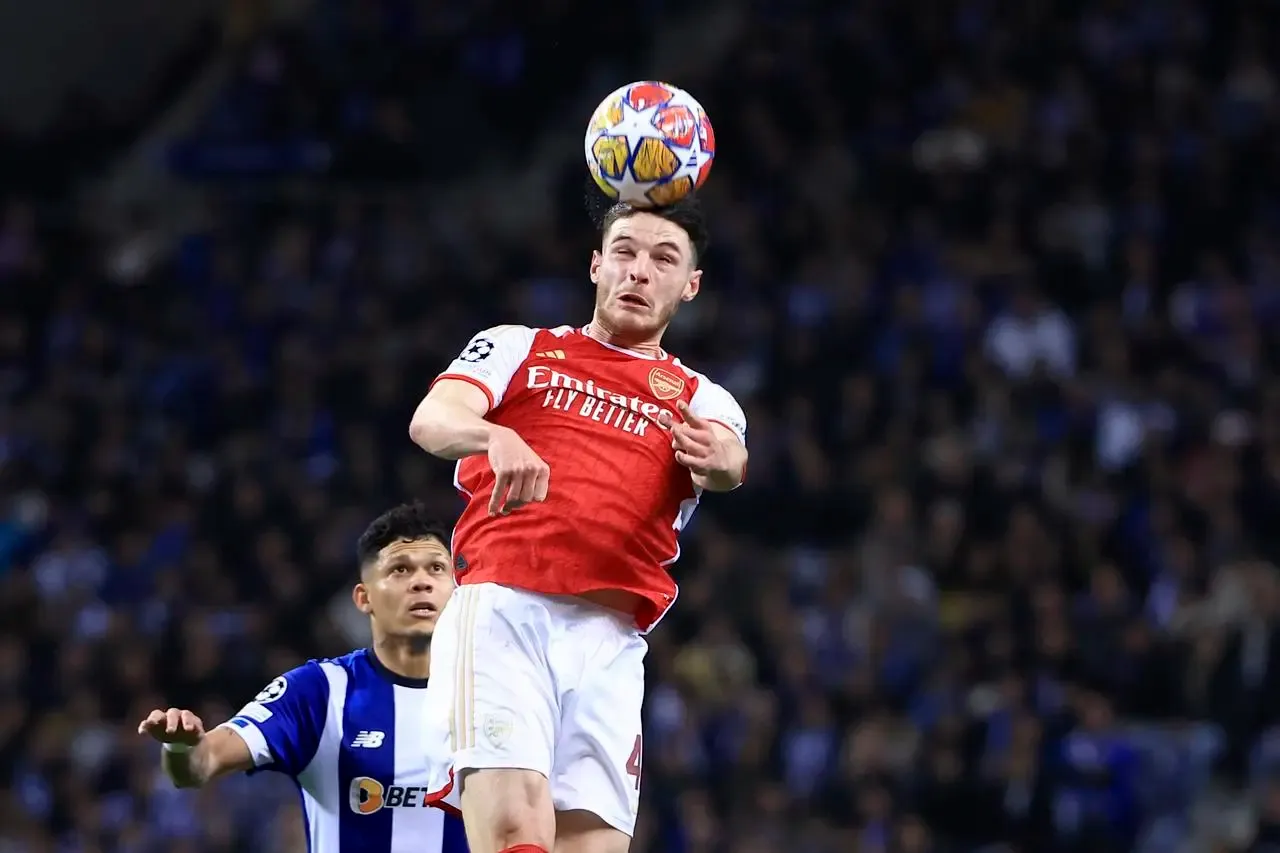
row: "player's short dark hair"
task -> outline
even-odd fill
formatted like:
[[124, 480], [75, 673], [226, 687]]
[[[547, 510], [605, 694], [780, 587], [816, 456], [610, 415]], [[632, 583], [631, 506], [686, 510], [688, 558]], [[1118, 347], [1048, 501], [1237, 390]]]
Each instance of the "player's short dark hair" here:
[[695, 266], [710, 246], [710, 236], [705, 214], [696, 193], [692, 193], [668, 206], [639, 208], [623, 202], [612, 203], [589, 178], [586, 193], [586, 204], [588, 212], [596, 226], [601, 239], [616, 222], [640, 213], [647, 213], [661, 217], [682, 228], [687, 234], [693, 249]]
[[380, 551], [388, 545], [400, 541], [411, 541], [429, 538], [437, 539], [447, 550], [451, 541], [446, 527], [428, 513], [424, 505], [419, 502], [395, 506], [374, 519], [358, 540], [357, 551], [359, 565], [361, 569], [376, 561]]

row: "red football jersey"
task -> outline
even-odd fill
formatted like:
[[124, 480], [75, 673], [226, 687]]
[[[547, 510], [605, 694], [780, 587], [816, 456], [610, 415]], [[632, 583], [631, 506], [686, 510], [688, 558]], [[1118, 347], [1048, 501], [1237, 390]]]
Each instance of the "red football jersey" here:
[[677, 422], [676, 402], [684, 399], [697, 416], [723, 424], [745, 443], [745, 414], [726, 390], [667, 354], [653, 357], [605, 344], [574, 328], [536, 329], [515, 325], [495, 327], [478, 334], [440, 377], [468, 381], [484, 391], [491, 405], [487, 420], [513, 429], [551, 467], [547, 501], [528, 505], [504, 517], [489, 517], [487, 509], [495, 479], [485, 455], [460, 460], [454, 483], [469, 501], [454, 531], [453, 546], [460, 584], [491, 582], [548, 594], [577, 594], [608, 589], [628, 590], [647, 602], [634, 617], [643, 631], [655, 624], [675, 600], [678, 588], [665, 568], [679, 558], [678, 534], [691, 517], [700, 496], [688, 470], [675, 461], [669, 431], [658, 424], [664, 410]]

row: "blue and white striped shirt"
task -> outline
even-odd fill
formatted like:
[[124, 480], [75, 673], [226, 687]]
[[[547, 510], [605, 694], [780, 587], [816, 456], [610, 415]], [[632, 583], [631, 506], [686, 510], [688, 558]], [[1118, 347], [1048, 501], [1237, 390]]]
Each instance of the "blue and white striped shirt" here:
[[225, 724], [248, 744], [257, 771], [270, 769], [293, 777], [301, 793], [310, 853], [466, 853], [462, 821], [424, 804], [428, 781], [427, 752], [420, 738], [426, 680], [401, 677], [387, 670], [370, 650], [362, 649], [338, 658], [308, 662], [276, 679]]

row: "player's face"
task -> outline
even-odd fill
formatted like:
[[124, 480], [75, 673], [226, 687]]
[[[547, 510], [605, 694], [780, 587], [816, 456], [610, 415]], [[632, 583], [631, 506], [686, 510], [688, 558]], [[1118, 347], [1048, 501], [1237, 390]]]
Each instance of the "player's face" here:
[[358, 608], [372, 616], [381, 630], [394, 635], [430, 635], [455, 586], [451, 556], [446, 546], [434, 538], [395, 541], [382, 549], [374, 563], [363, 570], [361, 583], [356, 586], [353, 596]]
[[595, 319], [610, 331], [625, 337], [647, 338], [660, 333], [668, 324], [682, 303], [692, 300], [698, 294], [702, 272], [694, 267], [693, 249], [687, 231], [662, 217], [647, 213], [636, 213], [615, 221], [604, 235], [602, 247], [592, 254], [591, 277], [596, 286]]

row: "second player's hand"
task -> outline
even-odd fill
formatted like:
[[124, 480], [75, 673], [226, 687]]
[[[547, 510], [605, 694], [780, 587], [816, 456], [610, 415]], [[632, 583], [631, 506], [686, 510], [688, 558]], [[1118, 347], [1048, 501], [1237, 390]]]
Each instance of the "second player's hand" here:
[[677, 462], [698, 476], [712, 476], [729, 471], [730, 455], [724, 443], [712, 428], [710, 423], [695, 415], [683, 400], [676, 404], [683, 421], [671, 422], [672, 444]]
[[544, 501], [548, 495], [550, 468], [512, 429], [500, 428], [494, 432], [489, 442], [488, 459], [495, 476], [495, 484], [488, 508], [489, 516], [505, 515], [529, 503]]
[[172, 743], [193, 746], [199, 743], [205, 733], [201, 718], [191, 711], [170, 707], [167, 711], [158, 709], [152, 711], [138, 726], [138, 734], [147, 734], [160, 743]]

